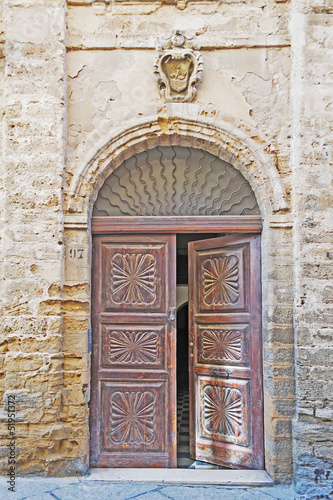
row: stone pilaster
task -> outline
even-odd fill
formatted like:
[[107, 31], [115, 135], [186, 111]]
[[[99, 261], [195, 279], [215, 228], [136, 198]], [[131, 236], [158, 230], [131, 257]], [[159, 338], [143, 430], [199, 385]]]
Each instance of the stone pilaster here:
[[[65, 35], [66, 31], [66, 0], [6, 0], [4, 4], [5, 30], [5, 61], [4, 116], [4, 187], [2, 195], [5, 227], [3, 245], [4, 260], [3, 315], [1, 326], [1, 352], [5, 374], [4, 384], [1, 388], [5, 411], [8, 394], [15, 395], [17, 405], [16, 426], [17, 474], [46, 473], [55, 474], [61, 466], [64, 473], [83, 469], [80, 462], [73, 463], [72, 456], [82, 444], [81, 433], [61, 422], [63, 373], [62, 332], [63, 233], [62, 192], [65, 159], [66, 83]], [[6, 449], [2, 451], [1, 465], [4, 471], [8, 468]], [[5, 447], [9, 438], [5, 425], [1, 433], [2, 442]]]
[[333, 52], [333, 18], [328, 3], [323, 0], [294, 0], [291, 20], [292, 42], [292, 100], [293, 132], [292, 148], [294, 229], [294, 258], [295, 268], [294, 281], [297, 411], [293, 426], [295, 478], [299, 491], [322, 494], [331, 492], [332, 473], [333, 439], [332, 429], [333, 409], [331, 372], [332, 362], [332, 301], [333, 289], [331, 284], [333, 275], [332, 248], [333, 215], [332, 204], [332, 128], [333, 92], [332, 67], [329, 63]]

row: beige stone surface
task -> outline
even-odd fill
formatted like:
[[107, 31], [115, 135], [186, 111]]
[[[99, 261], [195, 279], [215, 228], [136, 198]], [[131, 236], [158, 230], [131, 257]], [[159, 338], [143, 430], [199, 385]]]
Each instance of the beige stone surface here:
[[265, 471], [258, 470], [242, 471], [231, 471], [221, 470], [217, 471], [186, 469], [132, 469], [92, 469], [90, 475], [85, 479], [88, 481], [111, 481], [119, 482], [128, 481], [165, 483], [192, 484], [194, 485], [199, 484], [239, 485], [263, 486], [272, 485], [272, 481]]
[[200, 40], [202, 48], [214, 48], [240, 46], [275, 45], [280, 46], [289, 44], [288, 20], [289, 10], [289, 2], [282, 2], [271, 1], [267, 3], [260, 0], [253, 1], [249, 4], [245, 1], [236, 1], [228, 2], [191, 0], [184, 11], [177, 10], [174, 5], [165, 5], [161, 2], [116, 2], [109, 4], [105, 3], [92, 8], [82, 5], [70, 5], [68, 14], [69, 34], [68, 46], [72, 48], [81, 48], [85, 49], [98, 47], [117, 48], [123, 47], [128, 48], [137, 47], [154, 50], [157, 36], [167, 33], [170, 29], [183, 29], [185, 25], [187, 30], [200, 34]]
[[[294, 476], [300, 491], [324, 491], [326, 473], [332, 467], [332, 452], [329, 434], [332, 428], [332, 236], [332, 85], [332, 6], [328, 0], [225, 0], [191, 0], [178, 6], [166, 1], [31, 0], [6, 0], [0, 4], [0, 291], [1, 301], [0, 354], [1, 437], [0, 468], [6, 474], [9, 437], [6, 425], [6, 408], [9, 394], [17, 397], [17, 471], [21, 474], [62, 475], [85, 472], [89, 463], [89, 421], [90, 359], [88, 340], [91, 311], [91, 242], [90, 221], [92, 205], [105, 178], [125, 159], [150, 147], [173, 144], [203, 148], [233, 164], [248, 180], [257, 196], [263, 219], [262, 250], [264, 394], [266, 468], [275, 481], [287, 482]], [[159, 93], [153, 71], [157, 37], [170, 35], [173, 29], [184, 29], [197, 34], [205, 68], [193, 103], [166, 104]], [[315, 470], [325, 473], [317, 479]]]
[[293, 162], [294, 208], [295, 229], [294, 234], [295, 276], [294, 285], [297, 393], [296, 417], [293, 424], [294, 446], [294, 455], [296, 463], [296, 477], [301, 487], [305, 489], [307, 481], [312, 481], [314, 468], [328, 470], [333, 462], [330, 443], [332, 436], [332, 333], [332, 300], [331, 286], [333, 265], [329, 254], [333, 239], [333, 210], [331, 202], [332, 186], [332, 118], [333, 94], [332, 69], [327, 57], [333, 50], [333, 26], [330, 2], [307, 2], [299, 0], [295, 2], [292, 29], [298, 28], [294, 44], [294, 70], [292, 74], [292, 100], [294, 120], [293, 127], [293, 156], [298, 160]]

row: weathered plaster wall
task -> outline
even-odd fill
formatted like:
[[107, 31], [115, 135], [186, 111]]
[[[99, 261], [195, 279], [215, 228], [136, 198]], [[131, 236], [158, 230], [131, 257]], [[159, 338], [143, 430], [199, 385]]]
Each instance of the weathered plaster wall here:
[[[267, 155], [267, 162], [278, 169], [284, 182], [288, 200], [290, 188], [289, 157], [289, 42], [287, 26], [289, 3], [255, 2], [249, 7], [244, 3], [189, 2], [184, 12], [158, 2], [98, 4], [70, 5], [68, 15], [68, 102], [65, 98], [65, 4], [61, 0], [11, 1], [6, 2], [6, 87], [4, 200], [6, 229], [4, 235], [4, 317], [2, 338], [4, 399], [14, 391], [19, 401], [17, 435], [18, 473], [65, 474], [82, 471], [89, 465], [88, 408], [90, 372], [87, 336], [90, 320], [90, 237], [87, 212], [81, 207], [97, 195], [98, 175], [106, 172], [96, 170], [94, 175], [85, 169], [88, 161], [115, 130], [153, 115], [158, 117], [157, 133], [147, 130], [143, 145], [153, 147], [156, 136], [162, 144], [181, 135], [186, 143], [199, 147], [205, 144], [217, 155], [222, 142], [215, 139], [209, 124], [223, 122], [243, 140], [235, 141], [226, 135], [225, 150], [244, 170], [248, 169], [262, 206], [269, 205], [269, 179], [256, 172], [255, 160], [249, 157], [244, 140], [250, 140], [254, 154]], [[264, 267], [265, 345], [268, 350], [265, 367], [265, 392], [271, 403], [265, 407], [267, 466], [277, 480], [287, 480], [291, 473], [291, 445], [288, 427], [294, 402], [292, 359], [282, 361], [288, 368], [289, 393], [281, 396], [281, 380], [279, 358], [268, 358], [273, 348], [292, 352], [292, 340], [277, 335], [275, 325], [290, 335], [290, 317], [287, 298], [278, 298], [279, 281], [289, 280], [290, 265], [277, 267], [290, 251], [289, 230], [282, 227], [275, 232], [275, 238], [264, 234], [263, 243], [267, 262], [270, 254], [272, 265]], [[195, 103], [176, 107], [164, 106], [152, 74], [157, 34], [169, 34], [177, 25], [198, 32], [206, 69]], [[69, 199], [64, 241], [62, 221], [62, 192], [64, 171], [66, 193], [71, 192], [72, 180], [81, 175], [85, 191], [81, 200]], [[199, 117], [201, 124], [192, 128], [175, 118], [175, 113], [185, 114], [195, 121]], [[64, 135], [65, 112], [68, 116], [68, 141]], [[2, 466], [5, 471], [7, 451], [3, 448]], [[265, 210], [265, 227], [269, 228], [269, 211]], [[274, 208], [286, 211], [285, 200]], [[124, 154], [130, 156], [136, 149], [131, 145]], [[277, 317], [282, 308], [283, 319]], [[66, 144], [66, 164], [63, 158]], [[4, 445], [8, 435], [4, 432]]]
[[333, 295], [332, 280], [333, 203], [332, 166], [332, 152], [333, 68], [332, 64], [333, 46], [333, 11], [331, 2], [296, 0], [293, 5], [292, 21], [293, 39], [293, 70], [292, 77], [293, 131], [292, 164], [293, 168], [294, 250], [295, 272], [294, 290], [295, 310], [295, 328], [297, 391], [297, 412], [293, 428], [295, 467], [295, 477], [300, 490], [324, 495], [332, 492], [333, 422], [332, 341], [333, 337], [332, 320], [332, 299]]
[[73, 169], [75, 161], [81, 162], [85, 154], [92, 149], [91, 140], [87, 139], [93, 130], [94, 143], [107, 135], [107, 131], [125, 121], [153, 114], [164, 104], [159, 95], [152, 70], [154, 61], [156, 40], [162, 34], [169, 35], [173, 29], [180, 28], [197, 34], [204, 60], [204, 74], [195, 102], [204, 104], [207, 113], [222, 113], [232, 122], [244, 121], [248, 127], [258, 126], [258, 132], [266, 134], [270, 149], [278, 155], [277, 167], [287, 176], [288, 166], [290, 124], [288, 103], [289, 95], [289, 62], [290, 40], [288, 26], [289, 2], [267, 1], [256, 1], [250, 3], [246, 2], [194, 1], [188, 2], [185, 10], [179, 10], [170, 2], [128, 2], [96, 3], [71, 1], [68, 10], [68, 66], [69, 110], [68, 119], [69, 141], [68, 156], [69, 170]]
[[[165, 104], [160, 97], [152, 69], [156, 55], [155, 51], [146, 51], [115, 49], [117, 50], [71, 51], [68, 55], [68, 94], [69, 98], [68, 117], [68, 156], [69, 170], [74, 163], [82, 161], [82, 157], [92, 146], [88, 138], [92, 132], [101, 139], [113, 128], [121, 125], [126, 121], [155, 113]], [[258, 133], [265, 133], [269, 148], [278, 155], [277, 165], [288, 185], [289, 145], [290, 126], [288, 100], [289, 96], [288, 82], [289, 72], [289, 49], [267, 49], [263, 47], [254, 49], [247, 48], [207, 51], [202, 50], [204, 62], [204, 74], [202, 82], [199, 86], [195, 103], [204, 106], [206, 115], [222, 113], [229, 122], [245, 122], [247, 127], [258, 127]]]

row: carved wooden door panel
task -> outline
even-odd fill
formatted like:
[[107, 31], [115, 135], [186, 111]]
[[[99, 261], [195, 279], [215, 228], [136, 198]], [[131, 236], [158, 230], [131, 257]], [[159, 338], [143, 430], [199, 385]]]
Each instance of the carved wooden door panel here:
[[92, 294], [93, 316], [92, 387], [91, 402], [91, 465], [97, 467], [176, 467], [176, 408], [175, 351], [175, 300], [176, 240], [174, 235], [127, 235], [123, 236], [98, 236], [93, 239], [93, 285]]
[[256, 235], [237, 235], [193, 242], [189, 244], [189, 287], [190, 397], [190, 450], [193, 458], [233, 468], [247, 468], [262, 469], [264, 464], [263, 445], [262, 371], [261, 334], [260, 236]]

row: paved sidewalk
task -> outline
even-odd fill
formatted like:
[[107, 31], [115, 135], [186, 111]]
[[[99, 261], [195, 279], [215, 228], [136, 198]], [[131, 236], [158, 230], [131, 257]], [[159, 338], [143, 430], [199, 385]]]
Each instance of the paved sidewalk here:
[[148, 483], [87, 481], [84, 477], [77, 478], [73, 477], [69, 478], [16, 478], [16, 492], [7, 491], [8, 485], [5, 477], [0, 477], [0, 500], [8, 500], [109, 500], [129, 500], [133, 499], [146, 500], [304, 500], [310, 497], [295, 494], [291, 486], [253, 487], [240, 487], [218, 486], [161, 484]]

